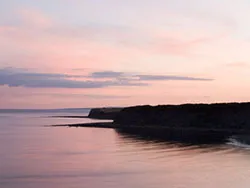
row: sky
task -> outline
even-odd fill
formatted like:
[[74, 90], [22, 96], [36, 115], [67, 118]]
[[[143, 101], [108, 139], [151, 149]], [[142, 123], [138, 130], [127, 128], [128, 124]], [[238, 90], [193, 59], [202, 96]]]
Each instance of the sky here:
[[213, 0], [207, 1], [199, 0], [78, 0], [9, 0], [0, 2], [0, 108], [63, 108], [117, 106], [195, 103], [236, 102], [245, 102], [250, 100], [250, 10], [250, 0]]

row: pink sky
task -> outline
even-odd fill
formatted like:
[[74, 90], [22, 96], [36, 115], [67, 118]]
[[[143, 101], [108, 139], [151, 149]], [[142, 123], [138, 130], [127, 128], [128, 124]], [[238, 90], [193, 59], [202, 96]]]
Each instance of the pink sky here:
[[[250, 46], [248, 12], [244, 12], [250, 3], [240, 0], [237, 4], [233, 1], [229, 0], [227, 6], [214, 0], [209, 3], [201, 3], [196, 0], [191, 1], [192, 7], [183, 0], [178, 0], [179, 3], [168, 1], [136, 1], [136, 3], [110, 0], [102, 1], [75, 1], [57, 0], [51, 4], [47, 0], [34, 2], [27, 0], [21, 4], [17, 1], [12, 0], [3, 4], [0, 9], [3, 15], [0, 20], [0, 108], [53, 108], [76, 107], [123, 106], [142, 104], [166, 104], [249, 101], [250, 97], [250, 54], [248, 50]], [[61, 7], [56, 5], [63, 3]]]

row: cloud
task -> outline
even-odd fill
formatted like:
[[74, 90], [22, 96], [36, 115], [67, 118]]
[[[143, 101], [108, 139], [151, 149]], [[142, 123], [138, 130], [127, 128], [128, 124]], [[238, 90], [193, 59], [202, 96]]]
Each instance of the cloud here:
[[107, 71], [104, 71], [100, 72], [93, 72], [90, 76], [90, 77], [95, 78], [118, 78], [122, 77], [125, 73], [121, 72]]
[[154, 81], [173, 80], [177, 80], [194, 81], [211, 81], [214, 79], [200, 78], [192, 77], [182, 76], [166, 75], [167, 76], [163, 75], [137, 75], [139, 79], [139, 80], [148, 81]]
[[128, 80], [147, 81], [175, 81], [179, 80], [186, 81], [211, 81], [214, 79], [205, 78], [201, 78], [185, 76], [169, 75], [151, 75], [139, 74], [135, 74], [127, 72], [123, 72], [105, 71], [102, 71], [98, 72], [94, 72], [89, 75], [89, 77], [94, 78], [113, 78], [119, 80]]
[[137, 82], [128, 81], [110, 80], [105, 81], [93, 80], [77, 80], [75, 79], [81, 77], [80, 78], [85, 76], [78, 75], [56, 74], [47, 73], [27, 72], [20, 71], [20, 69], [8, 68], [3, 68], [5, 69], [0, 69], [0, 85], [6, 85], [10, 87], [16, 87], [39, 88], [103, 88], [113, 86], [143, 86], [148, 84]]
[[178, 80], [189, 81], [212, 81], [212, 79], [191, 77], [182, 76], [156, 75], [146, 75], [134, 74], [127, 72], [103, 71], [97, 72], [93, 72], [88, 75], [78, 75], [60, 74], [48, 73], [30, 72], [26, 70], [22, 69], [8, 68], [0, 69], [0, 85], [6, 85], [10, 87], [15, 87], [38, 88], [102, 88], [114, 86], [145, 86], [149, 85], [148, 81], [165, 81], [170, 80], [174, 81]]

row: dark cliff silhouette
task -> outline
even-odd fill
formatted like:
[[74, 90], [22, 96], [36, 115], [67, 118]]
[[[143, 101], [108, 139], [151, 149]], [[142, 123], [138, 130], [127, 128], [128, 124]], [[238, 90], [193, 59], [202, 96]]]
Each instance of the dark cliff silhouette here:
[[114, 123], [123, 126], [149, 126], [181, 128], [201, 128], [224, 129], [250, 130], [250, 103], [223, 103], [219, 104], [195, 104], [173, 105], [147, 106], [138, 106], [126, 108], [122, 109], [114, 118]]

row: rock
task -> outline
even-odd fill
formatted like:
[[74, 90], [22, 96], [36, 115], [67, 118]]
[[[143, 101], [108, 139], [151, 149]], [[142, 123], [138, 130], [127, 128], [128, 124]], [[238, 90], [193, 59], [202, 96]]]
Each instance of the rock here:
[[89, 112], [88, 118], [96, 119], [111, 120], [115, 119], [116, 115], [123, 109], [121, 108], [93, 108], [95, 109], [91, 109], [90, 114]]

